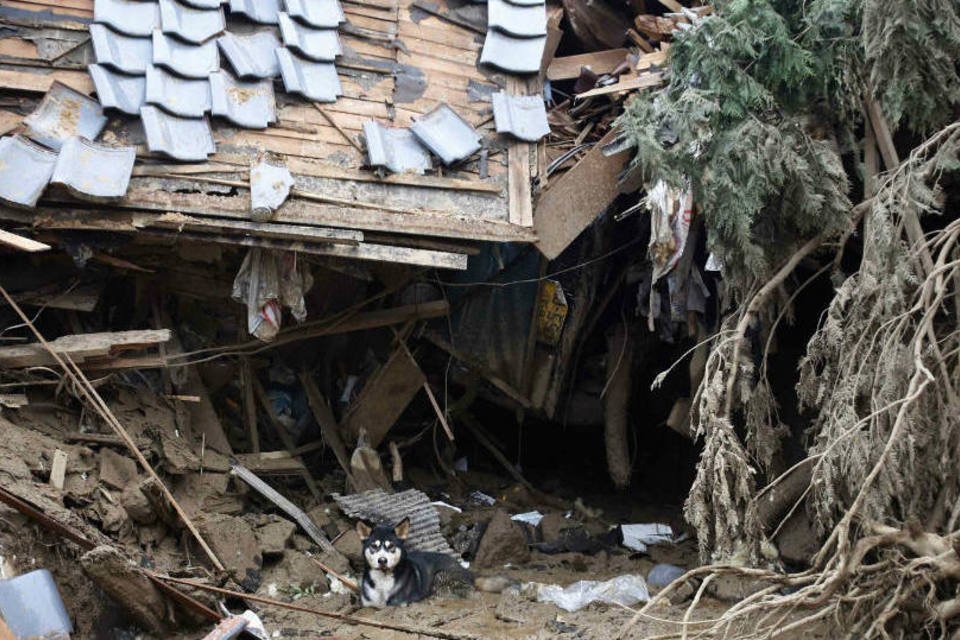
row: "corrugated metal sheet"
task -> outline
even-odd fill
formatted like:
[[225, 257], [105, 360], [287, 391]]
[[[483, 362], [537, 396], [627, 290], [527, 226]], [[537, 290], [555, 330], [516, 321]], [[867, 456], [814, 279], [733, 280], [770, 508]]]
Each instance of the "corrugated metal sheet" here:
[[136, 149], [132, 147], [111, 147], [94, 143], [78, 137], [73, 137], [64, 142], [56, 162], [51, 183], [65, 185], [75, 196], [85, 199], [100, 201], [121, 198], [126, 194], [136, 157]]
[[140, 75], [144, 74], [153, 57], [153, 49], [150, 38], [127, 36], [116, 32], [103, 24], [91, 24], [89, 30], [96, 60], [98, 64], [105, 65], [124, 73]]
[[128, 75], [116, 72], [103, 65], [89, 65], [88, 70], [93, 80], [97, 95], [102, 107], [107, 108], [112, 108], [131, 115], [139, 115], [140, 109], [145, 103], [146, 87], [146, 77], [141, 75]]
[[145, 2], [137, 0], [95, 0], [94, 7], [94, 19], [96, 23], [107, 24], [117, 31], [128, 35], [145, 37], [151, 35], [152, 31], [160, 26], [160, 16], [158, 4], [151, 2]]
[[162, 31], [169, 34], [174, 34], [188, 42], [199, 44], [222, 32], [225, 28], [225, 17], [221, 8], [211, 10], [199, 9], [182, 4], [176, 0], [160, 0], [160, 19]]
[[319, 102], [335, 102], [338, 96], [342, 95], [342, 88], [334, 64], [321, 62], [315, 62], [301, 57], [284, 48], [276, 49], [276, 54], [280, 64], [280, 69], [285, 88], [288, 92], [301, 94], [306, 97]]
[[271, 123], [276, 121], [276, 102], [272, 80], [246, 81], [239, 81], [227, 71], [220, 71], [209, 76], [211, 95], [211, 111], [213, 115], [224, 117], [236, 124], [243, 127], [258, 129], [264, 129]]
[[21, 136], [0, 137], [0, 200], [12, 205], [31, 207], [35, 206], [51, 178], [57, 159], [57, 154], [42, 147]]
[[187, 79], [174, 75], [159, 67], [152, 66], [147, 70], [146, 81], [146, 103], [156, 105], [173, 114], [186, 117], [201, 117], [211, 109], [210, 85], [208, 80]]
[[475, 129], [446, 104], [440, 104], [434, 109], [420, 118], [411, 125], [411, 130], [421, 143], [440, 157], [444, 164], [448, 165], [468, 157], [481, 148], [481, 137]]
[[492, 95], [492, 102], [496, 129], [498, 133], [509, 133], [523, 140], [535, 142], [550, 132], [544, 101], [542, 97], [538, 95], [533, 96], [513, 95], [503, 92], [497, 92]]
[[406, 517], [410, 517], [411, 527], [406, 543], [411, 549], [438, 552], [456, 556], [454, 551], [440, 532], [439, 516], [429, 497], [421, 491], [413, 489], [390, 495], [381, 489], [376, 489], [371, 491], [345, 496], [333, 493], [333, 498], [344, 513], [349, 517], [367, 520], [379, 524], [395, 525]]
[[367, 147], [368, 161], [370, 166], [387, 168], [391, 171], [397, 173], [411, 172], [421, 174], [432, 166], [429, 153], [426, 148], [422, 146], [410, 130], [406, 128], [393, 128], [385, 127], [375, 121], [367, 121], [362, 124]]
[[289, 15], [306, 24], [318, 28], [337, 28], [339, 24], [346, 21], [343, 10], [338, 0], [285, 0], [286, 11]]
[[480, 60], [481, 64], [488, 64], [509, 72], [524, 74], [529, 73], [537, 73], [540, 67], [546, 41], [546, 36], [531, 38], [519, 38], [508, 35], [492, 28], [487, 34], [481, 54]]
[[546, 12], [544, 4], [519, 5], [506, 0], [488, 0], [488, 26], [492, 29], [498, 29], [506, 33], [521, 37], [546, 36], [547, 32]]
[[231, 13], [243, 14], [252, 21], [264, 24], [277, 24], [280, 7], [280, 0], [230, 0], [229, 4]]
[[280, 69], [276, 51], [281, 47], [280, 41], [272, 31], [259, 31], [248, 34], [240, 35], [229, 32], [218, 38], [219, 47], [233, 68], [237, 76], [246, 79], [257, 79], [272, 78], [279, 75]]
[[336, 29], [316, 29], [302, 24], [293, 19], [287, 13], [283, 12], [279, 14], [279, 23], [284, 45], [308, 58], [319, 61], [334, 61], [337, 56], [341, 55], [342, 51], [338, 35]]
[[183, 77], [201, 79], [220, 69], [219, 52], [216, 41], [212, 40], [199, 45], [185, 43], [174, 37], [166, 35], [157, 29], [153, 34], [153, 64], [166, 68]]
[[183, 118], [169, 114], [154, 106], [146, 105], [141, 110], [141, 117], [146, 135], [148, 147], [151, 151], [163, 153], [175, 159], [187, 161], [204, 161], [210, 153], [215, 153], [215, 146], [209, 124], [206, 118]]
[[22, 121], [28, 126], [27, 135], [35, 141], [58, 150], [65, 140], [73, 136], [80, 136], [93, 140], [99, 135], [107, 121], [100, 104], [96, 101], [68, 86], [55, 80], [37, 108]]

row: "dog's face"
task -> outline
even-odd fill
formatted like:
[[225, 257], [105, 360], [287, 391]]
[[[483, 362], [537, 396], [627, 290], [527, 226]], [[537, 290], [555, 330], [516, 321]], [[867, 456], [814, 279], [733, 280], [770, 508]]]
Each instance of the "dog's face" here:
[[382, 571], [392, 571], [401, 561], [405, 553], [403, 544], [409, 532], [410, 526], [409, 518], [406, 518], [394, 527], [386, 525], [379, 525], [372, 527], [361, 521], [357, 523], [357, 533], [361, 537], [363, 546], [363, 554], [368, 567]]

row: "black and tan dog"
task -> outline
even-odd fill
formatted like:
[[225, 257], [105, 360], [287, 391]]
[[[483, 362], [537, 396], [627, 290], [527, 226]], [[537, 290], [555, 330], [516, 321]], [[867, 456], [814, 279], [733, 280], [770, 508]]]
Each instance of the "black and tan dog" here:
[[435, 594], [465, 597], [474, 589], [490, 592], [500, 592], [513, 582], [500, 577], [479, 578], [463, 567], [451, 556], [440, 553], [406, 550], [405, 542], [410, 530], [410, 518], [406, 518], [394, 527], [387, 525], [371, 526], [363, 522], [357, 522], [356, 530], [362, 540], [365, 569], [361, 585], [361, 602], [364, 606], [375, 607], [397, 606], [417, 602]]

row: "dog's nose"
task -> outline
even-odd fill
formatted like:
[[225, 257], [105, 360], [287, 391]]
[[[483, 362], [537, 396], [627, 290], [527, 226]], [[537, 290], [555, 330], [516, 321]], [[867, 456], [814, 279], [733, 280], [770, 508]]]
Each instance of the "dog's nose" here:
[[378, 564], [381, 566], [386, 566], [387, 562], [387, 559], [383, 557], [382, 557], [378, 559]]

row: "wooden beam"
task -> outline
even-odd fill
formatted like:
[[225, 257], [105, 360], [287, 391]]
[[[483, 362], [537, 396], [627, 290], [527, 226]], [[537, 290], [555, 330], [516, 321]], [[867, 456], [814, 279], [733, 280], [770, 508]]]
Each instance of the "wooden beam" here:
[[617, 83], [589, 90], [583, 93], [575, 95], [577, 99], [585, 99], [591, 97], [631, 91], [643, 88], [647, 88], [659, 86], [663, 83], [663, 74], [659, 72], [653, 73], [646, 73], [627, 79], [622, 79]]
[[565, 80], [578, 78], [582, 67], [587, 66], [596, 74], [601, 75], [609, 73], [626, 60], [629, 53], [627, 49], [620, 48], [581, 54], [554, 58], [547, 70], [547, 78], [552, 81]]
[[339, 464], [346, 474], [349, 484], [351, 476], [350, 458], [333, 414], [330, 408], [309, 372], [303, 371], [298, 375], [306, 395], [314, 417], [320, 428], [323, 440], [333, 452]]
[[45, 244], [4, 230], [0, 229], [0, 244], [19, 250], [32, 253], [46, 251], [51, 249], [50, 245]]
[[[93, 358], [111, 356], [130, 350], [140, 350], [166, 342], [172, 338], [169, 329], [153, 330], [125, 331], [70, 335], [61, 337], [48, 342], [56, 354], [70, 357], [73, 362], [78, 364]], [[56, 363], [55, 355], [48, 352], [44, 345], [35, 344], [0, 347], [0, 367], [13, 368], [36, 366], [49, 366]]]
[[[531, 143], [511, 137], [508, 143], [507, 151], [508, 155], [508, 214], [510, 223], [518, 226], [529, 227], [533, 226], [533, 213], [531, 183], [530, 156]], [[542, 92], [542, 83], [535, 81], [529, 83], [512, 76], [508, 76], [506, 86], [508, 93], [515, 95], [537, 95]]]

